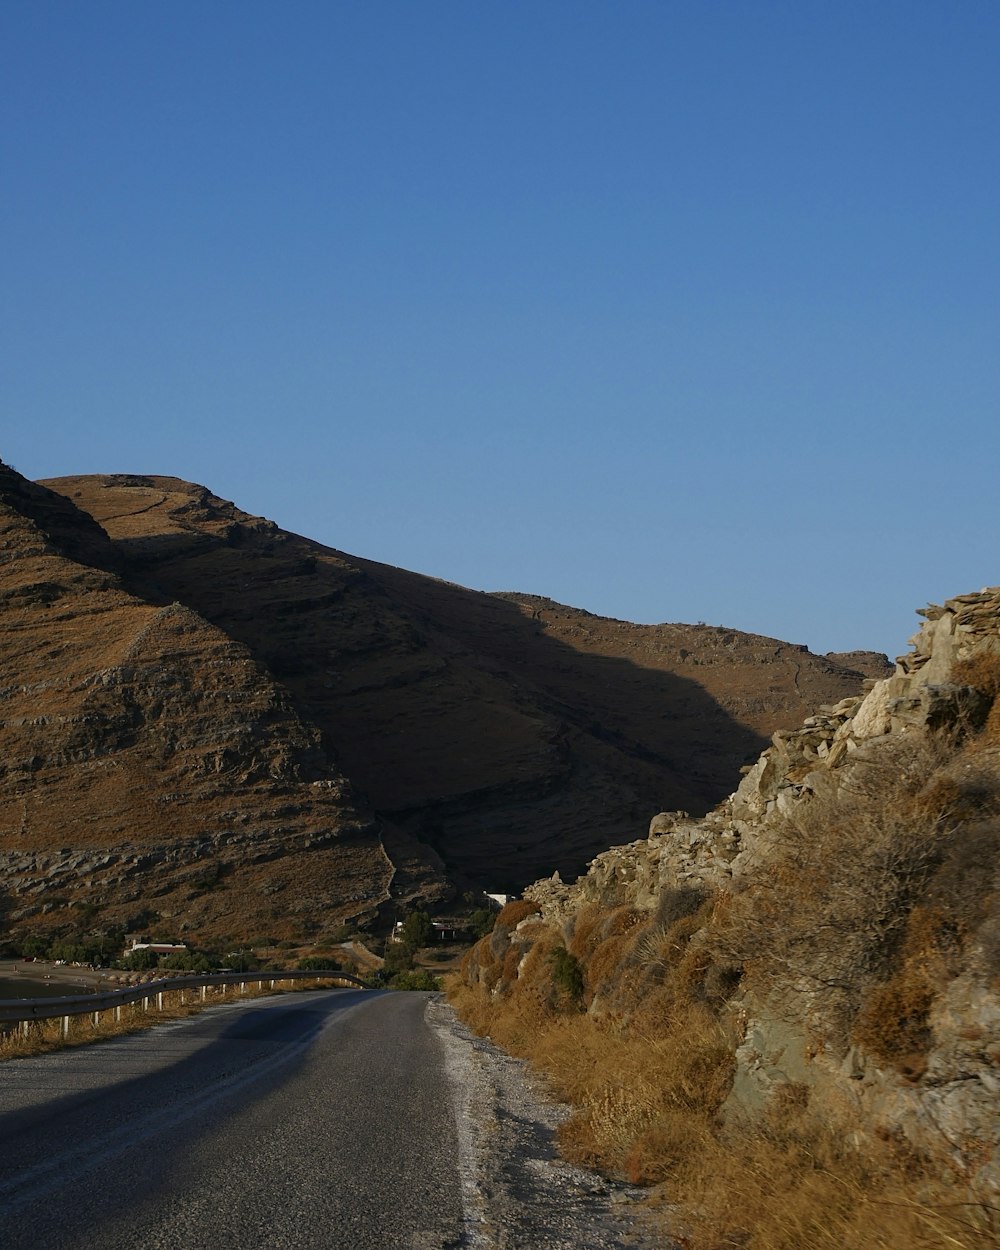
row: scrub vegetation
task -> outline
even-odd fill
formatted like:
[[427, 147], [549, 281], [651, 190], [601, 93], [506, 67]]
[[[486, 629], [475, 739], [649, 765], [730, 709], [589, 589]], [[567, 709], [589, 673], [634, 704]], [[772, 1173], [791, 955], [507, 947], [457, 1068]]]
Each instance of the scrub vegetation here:
[[[995, 870], [1000, 857], [1000, 722], [992, 712], [977, 733], [902, 739], [869, 770], [855, 768], [853, 792], [801, 805], [786, 821], [775, 822], [765, 868], [726, 889], [678, 884], [661, 889], [655, 908], [611, 905], [600, 899], [545, 921], [530, 899], [506, 906], [490, 935], [471, 948], [448, 996], [467, 1023], [533, 1065], [573, 1110], [559, 1134], [568, 1158], [650, 1188], [671, 1235], [690, 1250], [973, 1250], [1000, 1243], [1000, 1208], [973, 1184], [974, 1141], [949, 1154], [925, 1150], [901, 1133], [852, 1134], [807, 1081], [779, 1080], [752, 1116], [739, 1113], [731, 1097], [748, 1013], [766, 1007], [803, 1037], [804, 1060], [823, 1054], [860, 1055], [902, 1090], [918, 1087], [933, 1056], [935, 1014], [958, 976], [975, 974], [995, 991], [1000, 983], [1000, 899]], [[1000, 661], [961, 676], [995, 697], [1000, 690]], [[967, 1029], [969, 1047], [987, 1047]]]

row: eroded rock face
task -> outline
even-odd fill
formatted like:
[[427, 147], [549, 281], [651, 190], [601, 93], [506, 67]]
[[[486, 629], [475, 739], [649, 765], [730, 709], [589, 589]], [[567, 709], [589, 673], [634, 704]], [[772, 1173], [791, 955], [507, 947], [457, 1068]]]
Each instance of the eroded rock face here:
[[[995, 724], [1000, 650], [1000, 588], [989, 588], [924, 610], [925, 622], [891, 677], [871, 682], [867, 694], [824, 705], [795, 731], [779, 731], [732, 795], [701, 820], [673, 811], [653, 816], [647, 839], [605, 851], [576, 882], [542, 879], [524, 892], [538, 906], [543, 920], [571, 936], [576, 919], [591, 903], [607, 909], [631, 907], [653, 913], [665, 892], [689, 886], [728, 900], [768, 878], [791, 828], [824, 837], [824, 822], [809, 818], [810, 811], [849, 811], [861, 821], [882, 780], [939, 750], [957, 761], [958, 774], [944, 772], [938, 783], [954, 792], [938, 820], [949, 833], [922, 871], [924, 919], [939, 926], [936, 939], [916, 965], [934, 991], [920, 1052], [888, 1062], [845, 1039], [830, 1023], [850, 993], [790, 967], [770, 992], [750, 986], [728, 1005], [737, 1070], [726, 1114], [756, 1118], [783, 1088], [806, 1087], [816, 1111], [862, 1142], [867, 1136], [903, 1137], [923, 1155], [940, 1161], [979, 1195], [1000, 1193], [1000, 884], [996, 879], [996, 798], [1000, 790], [1000, 725]], [[917, 897], [894, 881], [886, 907], [913, 907]], [[881, 928], [898, 946], [907, 917], [887, 914]], [[983, 793], [992, 795], [987, 809], [975, 815]], [[971, 754], [958, 754], [955, 742], [969, 741]], [[985, 676], [977, 686], [967, 679], [978, 671]], [[840, 836], [832, 818], [829, 837]], [[916, 808], [901, 821], [920, 818]], [[875, 865], [890, 875], [893, 864]]]

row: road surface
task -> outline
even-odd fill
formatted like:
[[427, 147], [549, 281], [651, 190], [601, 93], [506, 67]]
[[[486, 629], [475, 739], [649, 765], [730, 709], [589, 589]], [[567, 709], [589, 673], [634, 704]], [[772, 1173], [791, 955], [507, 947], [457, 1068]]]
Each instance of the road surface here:
[[217, 1007], [192, 1018], [86, 1047], [0, 1064], [0, 1245], [5, 1250], [346, 1250], [426, 1250], [463, 1244], [463, 1212], [453, 1101], [437, 1036], [424, 1022], [427, 995], [334, 990]]
[[557, 1157], [553, 1133], [567, 1111], [547, 1098], [522, 1064], [462, 1025], [439, 995], [331, 989], [215, 1006], [196, 1016], [125, 1037], [34, 1058], [0, 1062], [0, 1250], [488, 1250], [663, 1250], [673, 1243], [644, 1216], [638, 1193], [573, 1167]]

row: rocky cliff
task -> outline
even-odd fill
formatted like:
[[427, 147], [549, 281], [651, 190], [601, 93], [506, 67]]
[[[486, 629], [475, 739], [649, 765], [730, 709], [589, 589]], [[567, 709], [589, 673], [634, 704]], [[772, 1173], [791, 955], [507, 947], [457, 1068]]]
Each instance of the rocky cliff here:
[[517, 996], [519, 978], [540, 975], [531, 950], [561, 941], [580, 968], [579, 990], [590, 1015], [621, 1028], [633, 1015], [655, 1033], [700, 1013], [714, 1020], [727, 1041], [715, 1057], [721, 1092], [709, 1110], [729, 1124], [749, 1123], [772, 1133], [779, 1110], [792, 1106], [861, 1148], [887, 1142], [940, 1170], [930, 1179], [956, 1185], [955, 1200], [995, 1203], [1000, 1184], [1000, 779], [1000, 589], [994, 587], [923, 609], [924, 623], [891, 677], [869, 681], [867, 693], [821, 706], [796, 730], [779, 730], [730, 796], [701, 820], [679, 811], [656, 814], [645, 839], [597, 855], [579, 880], [545, 879], [524, 890], [527, 909], [473, 953], [466, 972], [471, 984], [488, 988], [495, 1002]]

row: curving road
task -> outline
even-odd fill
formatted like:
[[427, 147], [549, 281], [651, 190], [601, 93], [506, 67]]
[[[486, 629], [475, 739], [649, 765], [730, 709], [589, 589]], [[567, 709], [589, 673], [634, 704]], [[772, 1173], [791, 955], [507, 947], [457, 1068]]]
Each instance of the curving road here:
[[463, 1244], [463, 1215], [453, 1103], [438, 1038], [425, 1024], [426, 994], [331, 990], [218, 1007], [184, 1021], [75, 1050], [0, 1064], [0, 1246], [7, 1250], [371, 1250], [430, 1250]]

